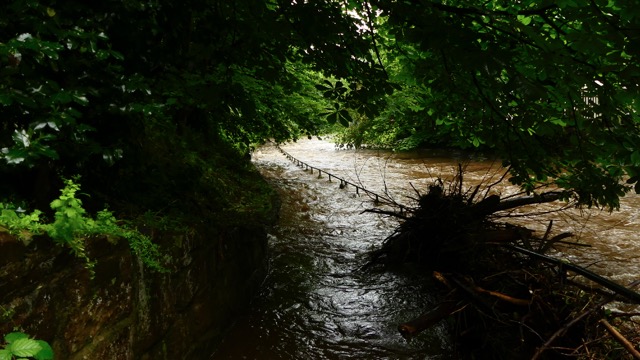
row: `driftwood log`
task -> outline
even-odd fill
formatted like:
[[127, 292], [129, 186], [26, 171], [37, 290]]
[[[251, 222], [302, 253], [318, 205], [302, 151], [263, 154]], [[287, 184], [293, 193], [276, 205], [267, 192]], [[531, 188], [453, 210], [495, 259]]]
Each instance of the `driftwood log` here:
[[600, 322], [618, 343], [622, 345], [635, 359], [640, 360], [640, 353], [629, 340], [625, 337], [614, 327], [605, 319], [601, 319]]
[[567, 192], [553, 191], [540, 194], [528, 196], [524, 196], [507, 199], [502, 199], [496, 207], [496, 211], [500, 211], [507, 210], [527, 205], [546, 203], [556, 201], [561, 199], [567, 197]]
[[472, 279], [453, 274], [445, 274], [438, 272], [434, 272], [434, 277], [452, 290], [449, 294], [448, 298], [438, 304], [431, 310], [416, 318], [399, 325], [398, 330], [403, 337], [408, 340], [442, 320], [450, 316], [463, 309], [471, 303], [490, 312], [491, 307], [482, 296], [487, 295], [491, 298], [503, 301], [514, 305], [523, 306], [530, 306], [530, 300], [517, 298], [500, 292], [485, 289], [473, 283]]
[[555, 265], [564, 271], [569, 270], [581, 275], [590, 280], [610, 290], [619, 295], [624, 297], [633, 303], [640, 304], [640, 293], [634, 291], [626, 287], [605, 278], [577, 265], [558, 259], [551, 257], [513, 245], [505, 245], [509, 248], [516, 251]]
[[[446, 300], [442, 301], [431, 310], [416, 318], [399, 325], [398, 330], [405, 339], [410, 339], [425, 330], [451, 315], [459, 311], [471, 303], [486, 310], [490, 307], [481, 295], [487, 295], [493, 298], [518, 306], [527, 306], [531, 304], [531, 300], [518, 298], [499, 292], [485, 289], [473, 283], [471, 279], [453, 274], [444, 274], [434, 271], [434, 277], [449, 288], [453, 290]], [[570, 270], [587, 278], [623, 297], [631, 302], [640, 304], [640, 294], [628, 288], [613, 282], [582, 267], [573, 264], [512, 245], [507, 245], [510, 249], [536, 258], [560, 267], [561, 271]], [[558, 336], [566, 330], [558, 332]], [[538, 352], [547, 347], [543, 346]], [[619, 341], [614, 332], [612, 334]], [[577, 322], [579, 318], [573, 320]]]

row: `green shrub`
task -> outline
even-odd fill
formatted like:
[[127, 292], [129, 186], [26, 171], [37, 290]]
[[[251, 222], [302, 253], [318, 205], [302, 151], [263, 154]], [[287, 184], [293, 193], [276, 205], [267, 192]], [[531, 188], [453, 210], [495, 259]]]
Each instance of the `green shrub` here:
[[91, 236], [100, 235], [112, 236], [124, 238], [128, 241], [132, 250], [148, 267], [158, 271], [167, 271], [160, 263], [161, 255], [157, 245], [153, 243], [151, 239], [135, 230], [123, 225], [119, 225], [117, 220], [109, 210], [99, 211], [94, 219], [87, 215], [86, 211], [82, 206], [82, 201], [75, 196], [81, 186], [70, 179], [65, 181], [65, 186], [61, 191], [60, 197], [52, 202], [50, 206], [55, 211], [53, 223], [43, 223], [41, 219], [42, 212], [38, 210], [28, 213], [10, 204], [0, 204], [0, 225], [4, 226], [12, 233], [28, 243], [33, 235], [46, 234], [58, 244], [66, 246], [79, 258], [84, 259], [88, 270], [93, 278], [95, 262], [88, 257], [85, 246], [86, 239]]

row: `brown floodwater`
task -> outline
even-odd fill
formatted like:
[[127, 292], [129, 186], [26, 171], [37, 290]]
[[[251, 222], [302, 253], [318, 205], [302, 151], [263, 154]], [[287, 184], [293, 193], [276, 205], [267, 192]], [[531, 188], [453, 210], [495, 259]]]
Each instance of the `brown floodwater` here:
[[[339, 181], [304, 170], [292, 163], [273, 146], [266, 145], [254, 151], [253, 160], [260, 171], [279, 190], [283, 203], [280, 220], [270, 233], [270, 270], [262, 291], [246, 314], [240, 318], [211, 359], [450, 359], [453, 351], [444, 324], [437, 325], [407, 343], [396, 330], [398, 324], [417, 316], [434, 304], [435, 299], [429, 295], [430, 279], [409, 269], [378, 273], [363, 273], [357, 269], [367, 261], [366, 254], [379, 246], [398, 224], [391, 218], [362, 211], [374, 206], [369, 196], [351, 186], [341, 188]], [[401, 153], [372, 150], [338, 150], [328, 141], [307, 139], [281, 146], [286, 152], [310, 165], [341, 177], [401, 204], [412, 205], [417, 191], [422, 192], [437, 179], [452, 180], [459, 165], [464, 168], [464, 187], [470, 189], [480, 184], [484, 188], [498, 181], [504, 173], [499, 161], [480, 154], [444, 150]], [[623, 199], [620, 211], [612, 213], [604, 211], [571, 209], [560, 211], [566, 204], [547, 204], [517, 210], [508, 221], [523, 224], [543, 234], [550, 220], [554, 220], [553, 233], [569, 231], [576, 235], [570, 239], [590, 247], [554, 249], [554, 255], [586, 267], [623, 285], [640, 278], [640, 196], [631, 194]], [[504, 181], [491, 187], [487, 192], [505, 197], [518, 193], [518, 189]], [[542, 213], [533, 217], [532, 212]]]

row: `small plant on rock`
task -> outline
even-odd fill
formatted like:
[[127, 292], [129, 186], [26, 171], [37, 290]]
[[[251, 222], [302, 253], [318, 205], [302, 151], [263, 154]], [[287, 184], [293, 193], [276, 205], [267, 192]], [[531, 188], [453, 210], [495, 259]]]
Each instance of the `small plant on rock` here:
[[88, 216], [82, 205], [82, 201], [75, 196], [80, 189], [80, 185], [68, 178], [62, 191], [60, 197], [52, 202], [50, 206], [54, 211], [54, 221], [50, 223], [43, 223], [40, 217], [42, 213], [38, 209], [28, 214], [22, 210], [6, 204], [0, 204], [0, 225], [7, 227], [10, 232], [20, 237], [23, 241], [28, 242], [33, 235], [47, 233], [57, 244], [68, 246], [77, 258], [85, 259], [85, 266], [93, 278], [95, 262], [86, 254], [85, 241], [89, 236], [104, 235], [125, 238], [129, 243], [132, 250], [142, 261], [146, 266], [159, 271], [166, 271], [160, 262], [161, 255], [157, 245], [148, 237], [134, 229], [119, 225], [111, 212], [107, 210], [100, 211], [95, 218]]
[[0, 349], [0, 360], [16, 360], [25, 359], [48, 360], [54, 359], [53, 351], [50, 345], [46, 341], [33, 339], [26, 334], [21, 332], [13, 332], [4, 336], [4, 341], [5, 343], [2, 349]]

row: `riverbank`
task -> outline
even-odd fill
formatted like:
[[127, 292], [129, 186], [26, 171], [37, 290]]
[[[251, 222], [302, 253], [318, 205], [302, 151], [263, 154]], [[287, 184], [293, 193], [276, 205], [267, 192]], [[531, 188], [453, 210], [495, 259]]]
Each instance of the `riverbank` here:
[[245, 309], [260, 287], [267, 273], [268, 255], [266, 228], [276, 220], [279, 206], [277, 195], [246, 159], [208, 162], [207, 168], [216, 170], [197, 180], [194, 193], [180, 193], [180, 189], [170, 190], [182, 198], [183, 203], [158, 212], [140, 211], [145, 209], [140, 204], [130, 203], [121, 195], [115, 206], [117, 214], [127, 213], [131, 224], [158, 244], [162, 255], [161, 262], [167, 271], [163, 273], [147, 269], [131, 251], [125, 240], [104, 236], [86, 239], [86, 248], [89, 258], [96, 261], [95, 278], [91, 278], [84, 261], [73, 256], [68, 249], [54, 244], [49, 238], [38, 234], [28, 244], [5, 231], [0, 233], [0, 335], [18, 329], [33, 337], [50, 342], [57, 359], [123, 359], [206, 358], [218, 344], [228, 328]]

